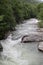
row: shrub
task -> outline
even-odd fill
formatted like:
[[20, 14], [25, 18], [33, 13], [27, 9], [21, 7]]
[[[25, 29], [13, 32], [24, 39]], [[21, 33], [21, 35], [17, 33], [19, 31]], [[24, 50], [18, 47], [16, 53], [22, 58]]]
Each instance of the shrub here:
[[43, 8], [41, 8], [39, 14], [38, 12], [38, 17], [37, 15], [38, 19], [39, 19], [43, 20]]
[[[15, 25], [16, 25], [15, 21], [15, 17], [13, 16], [13, 12], [12, 7], [9, 1], [10, 0], [0, 0], [0, 38], [2, 38], [5, 34], [7, 32], [10, 30], [11, 30], [15, 29]], [[4, 16], [3, 17], [3, 15], [4, 15]]]
[[43, 28], [43, 21], [42, 19], [39, 23], [38, 21], [38, 26], [41, 28]]

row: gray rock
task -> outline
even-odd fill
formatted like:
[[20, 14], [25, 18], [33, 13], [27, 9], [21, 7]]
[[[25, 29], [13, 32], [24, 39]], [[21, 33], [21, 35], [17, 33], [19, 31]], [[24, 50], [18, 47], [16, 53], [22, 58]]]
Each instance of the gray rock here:
[[0, 52], [4, 51], [3, 50], [3, 48], [0, 42]]
[[38, 50], [43, 52], [43, 42], [40, 42], [38, 46]]
[[39, 32], [43, 32], [43, 28], [39, 28], [38, 30]]
[[30, 42], [36, 42], [43, 41], [42, 37], [40, 35], [36, 34], [35, 35], [33, 34], [29, 35], [26, 35], [22, 37], [21, 42], [25, 43]]

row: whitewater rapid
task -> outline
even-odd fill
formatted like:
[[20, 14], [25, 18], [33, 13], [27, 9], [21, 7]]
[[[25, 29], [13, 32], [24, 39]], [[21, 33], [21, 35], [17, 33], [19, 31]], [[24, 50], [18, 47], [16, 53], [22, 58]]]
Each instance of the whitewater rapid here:
[[38, 42], [27, 43], [25, 44], [26, 43], [21, 43], [21, 37], [22, 39], [23, 35], [30, 34], [37, 34], [38, 32], [37, 31], [37, 27], [38, 29], [37, 24], [38, 20], [36, 19], [32, 19], [28, 20], [24, 21], [25, 22], [16, 26], [16, 31], [14, 31], [9, 35], [7, 39], [3, 40], [1, 40], [1, 43], [3, 47], [3, 52], [1, 53], [0, 60], [0, 65], [43, 65], [43, 53], [40, 53], [37, 49], [37, 44]]

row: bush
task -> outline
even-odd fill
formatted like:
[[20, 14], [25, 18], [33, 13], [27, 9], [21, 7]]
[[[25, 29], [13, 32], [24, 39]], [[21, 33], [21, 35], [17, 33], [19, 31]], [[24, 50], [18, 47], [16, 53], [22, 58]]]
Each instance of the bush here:
[[42, 19], [39, 23], [38, 21], [38, 26], [41, 28], [43, 28], [43, 21]]
[[13, 9], [16, 22], [19, 23], [24, 19], [24, 15], [23, 6], [22, 2], [18, 1], [14, 1], [14, 4], [12, 8]]
[[38, 22], [38, 26], [41, 28], [43, 28], [43, 3], [42, 3], [37, 6], [38, 15], [37, 13], [37, 18], [41, 20], [42, 21]]
[[43, 7], [43, 3], [41, 3], [37, 5], [37, 10], [39, 14], [40, 11]]
[[37, 7], [34, 3], [34, 6], [32, 3], [31, 7], [31, 11], [30, 13], [31, 15], [30, 14], [31, 18], [36, 18], [37, 16]]
[[37, 17], [39, 18], [37, 19], [43, 20], [43, 8], [39, 10], [41, 11], [39, 12]]

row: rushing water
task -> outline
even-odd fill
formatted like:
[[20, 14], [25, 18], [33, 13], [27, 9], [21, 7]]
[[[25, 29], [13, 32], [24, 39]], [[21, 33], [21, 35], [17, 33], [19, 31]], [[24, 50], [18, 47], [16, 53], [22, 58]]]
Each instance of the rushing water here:
[[38, 42], [33, 42], [35, 43], [31, 42], [33, 43], [28, 43], [24, 44], [26, 43], [21, 43], [21, 39], [23, 35], [27, 34], [31, 34], [29, 35], [33, 34], [37, 34], [38, 32], [37, 31], [37, 27], [38, 29], [37, 24], [38, 20], [36, 19], [32, 19], [24, 21], [24, 23], [16, 26], [16, 31], [12, 32], [12, 34], [10, 34], [6, 40], [2, 40], [1, 42], [3, 46], [3, 51], [0, 58], [0, 65], [43, 65], [43, 53], [39, 52], [37, 48]]

